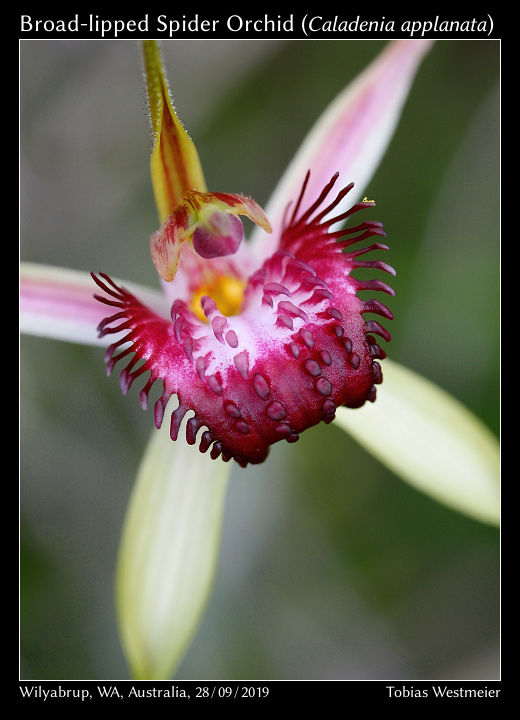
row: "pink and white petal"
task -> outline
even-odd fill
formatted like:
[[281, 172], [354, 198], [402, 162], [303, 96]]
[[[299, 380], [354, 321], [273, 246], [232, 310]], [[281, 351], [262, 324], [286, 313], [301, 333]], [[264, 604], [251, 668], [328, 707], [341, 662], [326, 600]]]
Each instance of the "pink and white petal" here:
[[433, 43], [428, 40], [402, 40], [389, 43], [380, 54], [329, 106], [315, 124], [277, 185], [265, 210], [273, 228], [273, 234], [269, 236], [255, 228], [250, 240], [256, 256], [261, 261], [270, 255], [276, 248], [287, 203], [295, 201], [307, 171], [311, 169], [311, 176], [301, 208], [303, 211], [315, 199], [334, 173], [339, 170], [341, 186], [354, 181], [355, 188], [343, 205], [336, 208], [338, 215], [361, 196], [378, 165], [393, 134], [409, 90], [421, 60]]
[[[108, 338], [98, 339], [97, 326], [107, 313], [106, 308], [94, 299], [96, 287], [89, 273], [51, 266], [36, 264], [22, 263], [20, 270], [20, 331], [23, 333], [84, 344], [105, 345], [109, 343]], [[162, 292], [139, 286], [133, 283], [122, 283], [134, 292], [156, 311], [167, 316], [169, 312], [168, 303]]]
[[378, 391], [377, 402], [368, 404], [354, 412], [346, 408], [338, 408], [335, 423], [357, 439], [360, 444], [394, 472], [417, 489], [450, 507], [486, 523], [498, 525], [500, 512], [499, 465], [499, 444], [493, 433], [465, 407], [444, 390], [412, 371], [386, 358], [383, 367], [384, 381]]

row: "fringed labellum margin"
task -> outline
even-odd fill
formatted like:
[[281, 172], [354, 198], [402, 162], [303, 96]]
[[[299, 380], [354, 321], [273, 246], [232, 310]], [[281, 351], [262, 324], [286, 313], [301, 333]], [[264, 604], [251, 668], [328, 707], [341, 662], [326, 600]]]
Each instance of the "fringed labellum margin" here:
[[188, 410], [195, 413], [186, 423], [186, 438], [189, 445], [198, 442], [202, 453], [210, 449], [211, 458], [235, 459], [241, 466], [265, 461], [270, 445], [282, 439], [295, 443], [301, 432], [321, 421], [332, 422], [339, 404], [354, 408], [376, 399], [376, 385], [383, 380], [378, 360], [386, 357], [373, 335], [390, 340], [390, 334], [375, 320], [365, 320], [364, 315], [371, 312], [391, 320], [392, 312], [377, 299], [363, 300], [357, 296], [360, 290], [382, 291], [394, 295], [393, 289], [379, 279], [361, 280], [350, 275], [357, 268], [372, 268], [395, 274], [393, 268], [379, 260], [360, 261], [360, 256], [371, 251], [389, 249], [379, 242], [357, 249], [345, 249], [374, 236], [386, 236], [381, 223], [369, 221], [331, 232], [332, 226], [375, 204], [370, 201], [359, 202], [343, 214], [326, 219], [353, 186], [344, 187], [330, 204], [323, 206], [337, 179], [337, 173], [306, 212], [299, 211], [309, 176], [308, 172], [299, 197], [282, 230], [279, 248], [248, 280], [240, 314], [225, 318], [209, 296], [202, 297], [201, 304], [207, 322], [202, 322], [182, 300], [173, 302], [170, 321], [158, 316], [122, 287], [115, 284], [106, 274], [92, 275], [104, 294], [95, 298], [118, 309], [98, 325], [99, 336], [125, 331], [124, 335], [107, 349], [106, 361], [109, 374], [117, 362], [134, 353], [132, 358], [120, 375], [121, 390], [126, 393], [135, 379], [147, 371], [151, 372], [139, 396], [145, 409], [151, 387], [158, 379], [163, 381], [163, 393], [155, 403], [155, 425], [160, 428], [168, 399], [176, 393], [179, 407], [171, 414], [170, 435], [175, 441], [182, 421]]

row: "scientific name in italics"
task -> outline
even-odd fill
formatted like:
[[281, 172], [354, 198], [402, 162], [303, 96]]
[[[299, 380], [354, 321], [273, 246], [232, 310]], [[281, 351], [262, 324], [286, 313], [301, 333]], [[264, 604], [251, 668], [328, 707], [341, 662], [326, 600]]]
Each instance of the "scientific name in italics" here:
[[81, 15], [77, 13], [72, 16], [59, 18], [54, 17], [37, 17], [26, 14], [20, 16], [20, 28], [22, 35], [40, 34], [84, 34], [104, 38], [132, 37], [141, 33], [156, 33], [158, 37], [219, 36], [224, 32], [224, 37], [239, 35], [271, 35], [297, 37], [335, 36], [340, 37], [349, 35], [353, 37], [381, 35], [417, 38], [449, 36], [455, 34], [459, 36], [489, 36], [493, 30], [493, 19], [489, 14], [479, 17], [445, 17], [437, 15], [429, 18], [395, 18], [387, 16], [369, 17], [358, 15], [347, 17], [337, 15], [331, 16], [307, 13], [301, 16], [291, 13], [286, 15], [265, 13], [254, 17], [233, 14], [224, 19], [205, 16], [195, 13], [172, 17], [164, 14], [153, 17], [146, 13], [139, 17], [129, 18], [104, 17], [97, 14]]

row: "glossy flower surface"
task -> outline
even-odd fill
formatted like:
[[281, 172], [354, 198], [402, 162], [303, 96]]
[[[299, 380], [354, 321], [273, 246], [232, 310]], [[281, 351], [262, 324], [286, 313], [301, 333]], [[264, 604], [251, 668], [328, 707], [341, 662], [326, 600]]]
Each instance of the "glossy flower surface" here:
[[[136, 677], [167, 677], [177, 664], [198, 623], [214, 573], [228, 465], [209, 459], [211, 453], [253, 462], [261, 459], [270, 442], [263, 435], [289, 423], [267, 414], [273, 388], [290, 398], [296, 384], [301, 403], [277, 400], [290, 415], [296, 429], [331, 418], [333, 409], [323, 417], [324, 402], [357, 404], [370, 397], [379, 377], [375, 339], [369, 340], [362, 311], [375, 299], [359, 299], [352, 271], [361, 245], [340, 245], [364, 234], [383, 234], [367, 209], [348, 218], [351, 225], [365, 225], [351, 236], [324, 224], [359, 203], [354, 193], [364, 191], [394, 128], [399, 111], [426, 44], [398, 43], [390, 46], [343, 96], [298, 155], [265, 207], [274, 232], [255, 231], [248, 246], [236, 221], [210, 216], [202, 219], [210, 233], [195, 234], [185, 222], [186, 234], [170, 233], [175, 242], [163, 245], [169, 251], [178, 239], [183, 245], [176, 277], [162, 282], [166, 296], [115, 278], [121, 253], [109, 264], [93, 260], [86, 266], [108, 268], [115, 280], [99, 274], [100, 284], [110, 292], [94, 290], [116, 307], [92, 301], [92, 280], [80, 274], [50, 268], [24, 267], [22, 273], [23, 328], [30, 332], [83, 342], [95, 342], [95, 327], [102, 320], [102, 332], [121, 326], [121, 334], [106, 332], [100, 342], [118, 345], [109, 351], [108, 367], [115, 365], [119, 351], [130, 363], [120, 379], [124, 392], [138, 374], [147, 387], [147, 369], [166, 385], [156, 408], [156, 420], [173, 415], [172, 434], [185, 432], [179, 421], [184, 413], [188, 441], [211, 441], [204, 456], [180, 440], [172, 443], [167, 419], [154, 435], [140, 469], [122, 544], [118, 575], [118, 607], [123, 646]], [[426, 395], [421, 379], [415, 382], [405, 369], [384, 363], [385, 381], [378, 391], [383, 399], [358, 410], [337, 407], [338, 427], [345, 427], [389, 466], [388, 458], [397, 459], [397, 471], [426, 492], [487, 522], [496, 521], [494, 451], [490, 444], [489, 474], [477, 449], [485, 446], [471, 421], [462, 433], [446, 414], [431, 411], [441, 403], [437, 392]], [[173, 228], [168, 219], [188, 192], [207, 193], [201, 173], [193, 172], [192, 181], [173, 191], [174, 201], [154, 183], [161, 227]], [[271, 357], [277, 360], [261, 367], [246, 380], [234, 360], [242, 348], [253, 353], [249, 327], [258, 315], [254, 338], [269, 338], [268, 348], [258, 348], [253, 358]], [[342, 170], [337, 189], [354, 179], [357, 185], [323, 218], [315, 220], [335, 200], [336, 188], [296, 231], [293, 227], [316, 201], [337, 168]], [[140, 325], [141, 358], [131, 359], [132, 346], [127, 347], [122, 339]], [[298, 213], [292, 218], [307, 168], [312, 169]], [[311, 292], [295, 275], [297, 262], [302, 275], [319, 280]], [[244, 419], [216, 392], [215, 375]], [[211, 372], [197, 373], [197, 358], [209, 358]], [[244, 441], [252, 430], [262, 439], [243, 451]], [[480, 472], [484, 492], [476, 501], [475, 481]], [[385, 336], [387, 331], [372, 323], [369, 335]], [[383, 305], [371, 304], [371, 313], [390, 315]], [[446, 465], [439, 469], [443, 457], [454, 474], [444, 485]], [[215, 251], [211, 235], [229, 238]], [[214, 422], [221, 431], [211, 439], [205, 434]], [[291, 367], [293, 383], [281, 372], [280, 366]], [[347, 319], [354, 330], [352, 338], [342, 325]], [[219, 447], [220, 435], [228, 437], [229, 447]], [[323, 293], [317, 313], [309, 310], [316, 307], [320, 286]], [[368, 291], [385, 290], [382, 279]], [[326, 429], [325, 435], [338, 438], [338, 430]], [[248, 433], [238, 430], [242, 421], [251, 427]], [[218, 378], [219, 368], [227, 368], [227, 377]], [[310, 323], [313, 344], [304, 331]], [[219, 182], [215, 189], [235, 189]], [[180, 365], [185, 375], [177, 386]], [[106, 321], [107, 312], [121, 317]], [[245, 412], [237, 405], [246, 397]], [[317, 316], [332, 309], [331, 317]], [[206, 296], [215, 299], [217, 312]], [[340, 395], [348, 387], [352, 396]], [[299, 357], [290, 348], [295, 342]], [[361, 351], [354, 353], [354, 339]]]
[[[308, 169], [298, 196], [288, 199], [283, 222], [277, 222], [274, 252], [248, 277], [248, 270], [256, 261], [243, 241], [242, 214], [269, 233], [272, 226], [257, 202], [242, 195], [208, 191], [195, 145], [177, 118], [156, 42], [144, 41], [143, 48], [154, 146], [151, 167], [161, 226], [149, 240], [153, 262], [162, 280], [172, 284], [170, 320], [158, 315], [104, 274], [92, 276], [105, 295], [95, 294], [97, 300], [119, 310], [103, 319], [98, 328], [100, 338], [117, 333], [120, 339], [109, 346], [105, 357], [109, 373], [118, 361], [131, 359], [120, 374], [120, 385], [125, 394], [138, 376], [151, 373], [139, 395], [142, 407], [147, 408], [149, 392], [156, 381], [162, 381], [163, 392], [154, 405], [155, 425], [160, 428], [169, 399], [175, 394], [179, 402], [170, 419], [170, 437], [175, 441], [186, 413], [195, 411], [186, 424], [186, 440], [214, 458], [234, 459], [241, 465], [264, 462], [271, 444], [282, 439], [295, 443], [301, 432], [321, 421], [332, 422], [338, 405], [356, 408], [376, 398], [376, 385], [382, 381], [381, 367], [376, 360], [386, 357], [372, 334], [390, 340], [389, 332], [375, 320], [365, 320], [364, 314], [371, 313], [392, 319], [392, 312], [378, 300], [360, 300], [359, 290], [381, 290], [393, 295], [393, 289], [379, 279], [359, 280], [350, 274], [358, 268], [373, 268], [396, 274], [393, 268], [382, 261], [357, 259], [367, 253], [388, 248], [383, 244], [357, 245], [375, 236], [385, 236], [381, 222], [358, 220], [358, 212], [376, 204], [366, 199], [341, 212], [355, 183], [332, 193], [340, 172], [334, 175], [316, 197], [305, 196], [313, 177]], [[191, 286], [192, 298], [175, 297], [175, 276], [192, 273], [213, 285], [239, 278], [245, 282], [243, 297], [230, 317], [219, 309], [220, 297], [202, 294], [193, 277], [182, 284]], [[220, 259], [237, 255], [230, 279]], [[360, 102], [367, 103], [371, 84], [360, 93]], [[363, 111], [370, 117], [375, 108]]]
[[211, 297], [203, 296], [200, 301], [207, 322], [201, 321], [184, 301], [176, 300], [172, 306], [170, 322], [143, 306], [136, 297], [112, 283], [108, 277], [93, 277], [105, 294], [95, 298], [119, 310], [99, 323], [100, 336], [125, 331], [121, 339], [109, 347], [106, 357], [108, 370], [133, 351], [134, 355], [119, 377], [125, 394], [134, 380], [148, 370], [150, 375], [140, 395], [142, 407], [147, 407], [149, 389], [160, 379], [164, 390], [155, 404], [155, 423], [160, 428], [166, 405], [175, 392], [180, 404], [171, 416], [170, 435], [176, 441], [183, 418], [190, 409], [196, 412], [186, 423], [186, 440], [193, 445], [202, 426], [209, 428], [200, 435], [200, 450], [228, 461], [232, 456], [240, 465], [265, 461], [270, 444], [282, 439], [295, 443], [302, 431], [320, 421], [332, 422], [338, 404], [355, 408], [376, 397], [376, 384], [382, 381], [381, 367], [374, 359], [386, 356], [370, 333], [376, 333], [389, 341], [390, 335], [376, 320], [364, 320], [364, 313], [375, 313], [391, 319], [392, 313], [378, 300], [361, 301], [357, 295], [358, 290], [382, 290], [393, 295], [393, 290], [379, 279], [359, 281], [350, 275], [357, 267], [370, 267], [394, 273], [393, 268], [380, 261], [357, 259], [363, 254], [388, 247], [378, 242], [345, 253], [345, 249], [371, 237], [385, 234], [379, 222], [365, 221], [343, 230], [331, 231], [332, 227], [375, 203], [363, 201], [339, 216], [330, 215], [354, 184], [340, 191], [331, 203], [327, 197], [336, 181], [337, 174], [305, 212], [299, 212], [309, 175], [281, 234], [279, 247], [248, 280], [240, 313], [226, 318]]

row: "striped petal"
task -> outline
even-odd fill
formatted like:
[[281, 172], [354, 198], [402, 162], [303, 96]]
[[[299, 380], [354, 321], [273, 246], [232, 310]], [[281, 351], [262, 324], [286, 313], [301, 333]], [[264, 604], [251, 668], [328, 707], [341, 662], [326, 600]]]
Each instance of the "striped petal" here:
[[[94, 297], [92, 279], [89, 273], [38, 264], [22, 263], [20, 273], [20, 331], [24, 333], [84, 344], [103, 345], [109, 344], [106, 338], [99, 339], [96, 329], [106, 313]], [[125, 283], [126, 287], [131, 287], [140, 297], [145, 298], [148, 305], [158, 312], [168, 314], [168, 306], [162, 293], [131, 283]]]
[[495, 436], [466, 408], [447, 393], [417, 374], [387, 359], [384, 364], [384, 381], [378, 392], [378, 401], [353, 412], [345, 408], [338, 408], [335, 424], [350, 433], [364, 447], [400, 477], [438, 501], [483, 522], [494, 524], [499, 523], [499, 448]]
[[[342, 185], [352, 181], [356, 184], [356, 192], [349, 197], [349, 201], [355, 201], [366, 187], [378, 165], [393, 134], [410, 87], [421, 60], [431, 46], [431, 42], [427, 40], [403, 40], [389, 43], [381, 53], [332, 103], [320, 117], [308, 135], [277, 185], [265, 209], [273, 228], [273, 235], [269, 238], [255, 229], [251, 239], [255, 254], [261, 261], [273, 252], [283, 220], [283, 216], [287, 203], [297, 196], [300, 183], [308, 168], [313, 169], [308, 191], [308, 198], [316, 197], [334, 172], [340, 168]], [[338, 212], [347, 209], [345, 205], [337, 208]]]
[[198, 255], [206, 260], [234, 254], [239, 250], [244, 235], [242, 223], [238, 216], [245, 215], [267, 232], [271, 232], [271, 227], [263, 211], [254, 200], [242, 195], [223, 193], [208, 193], [203, 173], [195, 145], [180, 122], [174, 108], [157, 41], [147, 40], [142, 42], [150, 118], [154, 142], [151, 160], [151, 175], [161, 228], [150, 236], [150, 244], [152, 259], [161, 279], [167, 283], [174, 281], [183, 250], [194, 249]]
[[196, 147], [176, 115], [166, 77], [158, 44], [150, 39], [142, 42], [150, 118], [154, 142], [151, 160], [151, 176], [160, 222], [164, 221], [169, 214], [176, 208], [186, 191], [196, 189], [204, 193], [206, 186]]
[[212, 586], [218, 558], [222, 515], [230, 467], [221, 461], [213, 462], [184, 443], [172, 443], [166, 426], [153, 434], [139, 469], [125, 521], [119, 555], [116, 581], [117, 609], [122, 643], [134, 677], [138, 679], [167, 679], [173, 674], [198, 626]]

